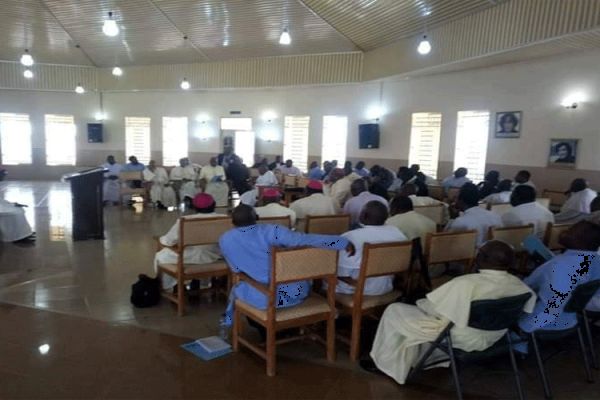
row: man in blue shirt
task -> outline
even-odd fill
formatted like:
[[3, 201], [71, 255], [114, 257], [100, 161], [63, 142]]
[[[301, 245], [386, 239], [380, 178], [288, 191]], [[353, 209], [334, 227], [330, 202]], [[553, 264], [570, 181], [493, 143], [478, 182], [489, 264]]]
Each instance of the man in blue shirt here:
[[325, 173], [319, 166], [319, 164], [315, 161], [313, 161], [310, 165], [308, 175], [309, 179], [314, 180], [322, 180]]
[[578, 317], [573, 313], [564, 313], [564, 308], [570, 299], [572, 291], [579, 285], [594, 280], [600, 279], [600, 257], [597, 252], [600, 245], [600, 226], [587, 221], [583, 221], [574, 225], [569, 229], [561, 234], [559, 241], [567, 250], [563, 253], [554, 257], [536, 269], [524, 282], [537, 293], [538, 299], [533, 312], [522, 317], [519, 323], [521, 329], [526, 332], [531, 332], [539, 329], [550, 330], [562, 330], [575, 326]]
[[[303, 246], [308, 246], [334, 250], [346, 250], [350, 256], [354, 255], [354, 245], [342, 236], [306, 234], [294, 232], [280, 225], [262, 224], [257, 224], [257, 216], [253, 208], [242, 204], [235, 208], [232, 214], [232, 218], [235, 228], [222, 235], [219, 241], [221, 252], [233, 272], [243, 272], [262, 284], [268, 284], [271, 276], [271, 247], [284, 247], [289, 248]], [[259, 309], [267, 309], [268, 299], [264, 294], [245, 282], [241, 282], [232, 289], [226, 313], [228, 323], [232, 322], [233, 309], [235, 300], [239, 299]], [[276, 306], [279, 308], [295, 306], [303, 302], [310, 292], [310, 282], [306, 281], [288, 283], [278, 286], [278, 297]]]

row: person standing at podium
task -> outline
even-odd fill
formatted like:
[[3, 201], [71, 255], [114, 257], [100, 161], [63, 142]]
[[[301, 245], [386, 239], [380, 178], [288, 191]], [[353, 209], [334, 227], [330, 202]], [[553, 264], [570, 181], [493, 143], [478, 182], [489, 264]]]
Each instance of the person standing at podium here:
[[104, 205], [111, 203], [116, 204], [120, 204], [120, 191], [119, 174], [122, 170], [122, 165], [116, 163], [115, 159], [113, 155], [109, 155], [106, 160], [106, 162], [101, 167], [107, 171], [104, 174], [103, 193], [103, 197]]

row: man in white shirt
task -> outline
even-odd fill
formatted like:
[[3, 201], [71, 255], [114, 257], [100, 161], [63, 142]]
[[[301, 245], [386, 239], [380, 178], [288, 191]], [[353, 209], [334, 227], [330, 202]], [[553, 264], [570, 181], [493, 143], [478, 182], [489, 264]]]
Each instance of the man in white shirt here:
[[442, 185], [447, 192], [449, 188], [460, 188], [467, 183], [469, 183], [472, 181], [467, 177], [468, 171], [466, 168], [461, 167], [456, 170], [453, 175], [446, 178], [442, 181]]
[[257, 177], [255, 185], [258, 186], [266, 186], [268, 187], [273, 186], [277, 186], [279, 183], [274, 173], [268, 169], [267, 165], [260, 165], [258, 168], [259, 176]]
[[497, 214], [479, 207], [479, 193], [477, 187], [471, 183], [466, 183], [460, 190], [457, 201], [457, 207], [464, 213], [456, 219], [450, 221], [446, 227], [445, 231], [456, 232], [470, 230], [476, 230], [478, 233], [476, 246], [480, 246], [485, 241], [490, 227], [503, 227], [501, 217]]
[[120, 194], [120, 188], [119, 175], [122, 169], [122, 165], [116, 163], [113, 155], [109, 155], [106, 160], [106, 163], [101, 166], [103, 168], [108, 171], [104, 173], [103, 192], [103, 200], [105, 205], [110, 203], [117, 204], [121, 203]]
[[211, 195], [214, 199], [217, 207], [227, 207], [229, 198], [229, 187], [225, 181], [225, 171], [222, 166], [218, 165], [216, 157], [211, 157], [209, 165], [202, 168], [199, 175], [200, 184], [204, 187], [204, 192]]
[[365, 205], [371, 201], [378, 201], [385, 205], [386, 209], [389, 208], [387, 200], [380, 196], [373, 194], [368, 191], [367, 182], [361, 178], [351, 183], [351, 193], [353, 197], [346, 202], [343, 208], [343, 213], [351, 215], [351, 225], [353, 228], [358, 226], [361, 213]]
[[529, 171], [525, 170], [519, 170], [514, 179], [515, 183], [514, 182], [514, 187], [521, 185], [525, 185], [530, 186], [536, 189], [536, 187], [532, 181], [529, 179], [531, 179], [531, 175]]
[[33, 241], [35, 240], [35, 235], [30, 225], [27, 220], [23, 209], [24, 205], [7, 201], [3, 199], [0, 199], [0, 242], [10, 242]]
[[533, 187], [526, 185], [520, 185], [515, 188], [512, 194], [510, 203], [514, 207], [503, 214], [501, 218], [504, 226], [508, 227], [513, 226], [520, 226], [529, 224], [533, 224], [535, 228], [534, 232], [539, 238], [543, 238], [548, 222], [555, 222], [554, 215], [548, 209], [536, 202], [536, 192]]
[[333, 215], [338, 213], [339, 209], [337, 208], [333, 199], [323, 194], [323, 185], [321, 181], [313, 180], [307, 184], [305, 191], [307, 196], [291, 203], [290, 208], [295, 212], [298, 222], [297, 231], [303, 231], [303, 225], [305, 220], [308, 215]]
[[482, 201], [485, 203], [494, 205], [495, 204], [504, 204], [509, 203], [512, 193], [512, 181], [507, 179], [500, 181], [497, 187], [498, 193], [493, 193], [485, 197]]
[[193, 198], [200, 190], [196, 186], [197, 173], [193, 166], [190, 163], [189, 158], [186, 157], [179, 160], [180, 165], [173, 168], [170, 173], [170, 178], [173, 188], [178, 196], [180, 201], [187, 197]]
[[[154, 263], [156, 272], [158, 265], [167, 264], [175, 264], [178, 260], [178, 254], [169, 247], [179, 244], [179, 218], [169, 231], [165, 235], [160, 237], [159, 241], [161, 245], [166, 246], [156, 253]], [[216, 244], [212, 245], [190, 246], [185, 248], [184, 253], [184, 263], [189, 264], [202, 264], [215, 262], [221, 258], [219, 248]], [[209, 195], [205, 193], [199, 193], [193, 199], [192, 204], [198, 214], [189, 215], [182, 217], [187, 219], [198, 218], [208, 218], [222, 216], [214, 212], [216, 204], [213, 198]], [[162, 279], [163, 288], [168, 290], [174, 288], [177, 282], [173, 277], [163, 274]]]
[[293, 228], [296, 223], [296, 213], [291, 209], [287, 207], [283, 206], [279, 203], [281, 197], [280, 192], [275, 189], [264, 189], [262, 198], [264, 206], [255, 208], [255, 211], [259, 218], [276, 217], [282, 217], [289, 216], [291, 221], [291, 227]]
[[[406, 236], [396, 228], [388, 225], [384, 225], [388, 215], [388, 208], [379, 201], [371, 201], [364, 206], [360, 218], [360, 222], [364, 227], [356, 229], [343, 234], [342, 236], [355, 245], [356, 253], [352, 258], [340, 251], [338, 265], [338, 277], [349, 277], [356, 280], [359, 276], [362, 259], [363, 249], [365, 243], [373, 243], [371, 244], [403, 241], [407, 240]], [[393, 291], [393, 276], [382, 276], [380, 277], [367, 278], [364, 288], [364, 295], [368, 296], [373, 295], [382, 295]], [[336, 289], [336, 293], [349, 294], [354, 294], [354, 287], [349, 285], [339, 279]]]
[[429, 218], [414, 211], [413, 208], [413, 204], [410, 198], [405, 196], [396, 196], [391, 202], [390, 208], [391, 212], [391, 217], [386, 220], [385, 224], [396, 227], [406, 236], [408, 240], [413, 240], [417, 238], [421, 238], [421, 245], [424, 246], [426, 237], [428, 233], [435, 233], [437, 230], [437, 226], [435, 222]]
[[[466, 351], [482, 351], [490, 347], [504, 335], [505, 331], [485, 331], [472, 328], [468, 326], [471, 301], [497, 299], [528, 293], [533, 294], [524, 307], [524, 312], [532, 313], [536, 299], [536, 294], [518, 278], [508, 273], [507, 269], [514, 265], [515, 257], [513, 249], [508, 245], [499, 241], [491, 241], [482, 246], [477, 256], [476, 263], [479, 267], [480, 272], [457, 277], [428, 294], [426, 298], [418, 300], [416, 306], [402, 303], [394, 303], [387, 307], [380, 321], [370, 355], [377, 368], [394, 379], [400, 384], [404, 384], [410, 371], [428, 348], [425, 344], [434, 341], [450, 321], [455, 324], [451, 331], [453, 347]], [[361, 365], [365, 369], [374, 370], [366, 359]], [[447, 367], [448, 363], [439, 363], [437, 367]], [[445, 359], [434, 352], [432, 356]], [[429, 358], [431, 363], [436, 358]]]
[[143, 174], [144, 181], [148, 182], [150, 185], [150, 201], [160, 208], [164, 208], [173, 207], [177, 205], [176, 195], [173, 189], [169, 184], [169, 178], [165, 169], [161, 167], [157, 167], [154, 160], [150, 160], [148, 166], [144, 169]]
[[590, 205], [594, 199], [598, 196], [597, 192], [589, 188], [585, 179], [579, 178], [573, 181], [568, 192], [569, 196], [568, 198], [561, 208], [561, 213], [571, 210], [586, 214], [591, 214]]
[[293, 166], [293, 162], [291, 159], [287, 159], [289, 160], [286, 160], [285, 164], [278, 167], [278, 168], [284, 176], [285, 175], [289, 175], [300, 176], [302, 175], [301, 171], [297, 167]]
[[360, 176], [350, 170], [347, 175], [343, 169], [337, 168], [330, 173], [330, 180], [333, 184], [328, 189], [328, 194], [334, 201], [337, 207], [341, 209], [345, 203], [351, 196], [351, 190], [350, 190], [352, 182], [357, 179], [361, 179]]

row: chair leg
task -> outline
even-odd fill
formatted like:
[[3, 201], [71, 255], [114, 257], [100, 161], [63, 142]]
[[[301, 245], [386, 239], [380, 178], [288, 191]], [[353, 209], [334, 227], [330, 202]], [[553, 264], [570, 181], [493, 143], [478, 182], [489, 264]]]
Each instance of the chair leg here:
[[448, 354], [450, 358], [451, 368], [457, 396], [458, 399], [461, 400], [463, 399], [461, 387], [459, 378], [457, 365], [453, 350], [451, 336], [448, 332], [447, 338], [448, 350]]
[[266, 354], [267, 364], [266, 371], [268, 376], [271, 377], [275, 376], [276, 370], [276, 353], [275, 349], [276, 343], [276, 333], [274, 327], [267, 327]]
[[239, 310], [238, 312], [237, 307], [234, 306], [233, 324], [232, 329], [232, 350], [235, 352], [239, 351], [239, 343], [238, 338], [240, 334], [240, 323], [241, 325]]
[[356, 313], [352, 318], [351, 344], [350, 347], [350, 360], [355, 361], [360, 357], [360, 346], [361, 328], [362, 316], [360, 313]]
[[519, 400], [523, 400], [524, 396], [521, 384], [519, 371], [515, 356], [514, 351], [512, 347], [512, 341], [510, 337], [510, 331], [506, 333], [506, 335], [509, 348], [509, 353], [512, 367], [515, 379], [516, 386]]
[[335, 362], [336, 358], [335, 339], [336, 339], [335, 324], [335, 315], [331, 315], [327, 322], [327, 358], [329, 362]]
[[583, 359], [587, 382], [592, 383], [594, 382], [593, 376], [592, 376], [587, 353], [582, 331], [580, 326], [577, 327], [578, 340], [580, 349], [582, 356]]
[[178, 278], [177, 297], [177, 304], [178, 316], [183, 316], [185, 312], [185, 286], [184, 281], [182, 278]]
[[583, 313], [583, 321], [586, 335], [588, 340], [588, 344], [590, 348], [591, 358], [593, 368], [597, 370], [600, 369], [594, 345], [594, 342], [590, 326], [590, 322], [588, 317], [585, 311]]
[[551, 391], [546, 375], [544, 367], [536, 337], [535, 338], [535, 333], [532, 332], [531, 335], [532, 344], [533, 344], [536, 361], [538, 365], [538, 371], [543, 384], [544, 394], [547, 399], [551, 399], [552, 395]]

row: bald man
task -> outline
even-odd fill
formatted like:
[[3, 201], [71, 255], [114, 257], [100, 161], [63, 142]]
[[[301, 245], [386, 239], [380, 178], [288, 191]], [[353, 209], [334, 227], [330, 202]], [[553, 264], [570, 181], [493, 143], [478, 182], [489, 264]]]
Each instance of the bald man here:
[[[402, 303], [395, 303], [387, 307], [379, 324], [372, 350], [370, 354], [376, 367], [394, 379], [400, 384], [404, 384], [411, 368], [414, 367], [428, 347], [422, 345], [435, 340], [450, 321], [456, 325], [451, 330], [454, 347], [468, 352], [484, 350], [491, 346], [504, 335], [506, 331], [484, 331], [468, 327], [469, 314], [472, 301], [487, 299], [498, 299], [528, 293], [533, 293], [524, 308], [524, 312], [531, 313], [534, 307], [536, 297], [532, 290], [516, 277], [506, 271], [514, 264], [515, 256], [513, 248], [502, 241], [489, 241], [479, 249], [476, 262], [480, 272], [466, 275], [455, 278], [428, 294], [426, 298], [418, 300], [415, 306]], [[365, 369], [374, 370], [371, 361], [366, 360], [360, 363]], [[448, 363], [436, 365], [448, 367]]]

